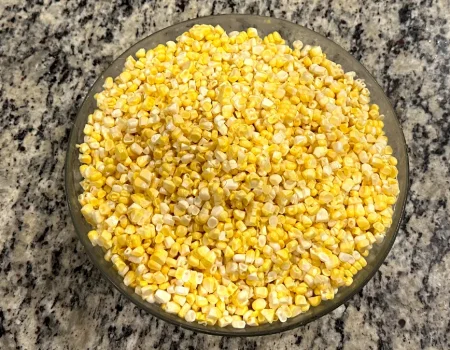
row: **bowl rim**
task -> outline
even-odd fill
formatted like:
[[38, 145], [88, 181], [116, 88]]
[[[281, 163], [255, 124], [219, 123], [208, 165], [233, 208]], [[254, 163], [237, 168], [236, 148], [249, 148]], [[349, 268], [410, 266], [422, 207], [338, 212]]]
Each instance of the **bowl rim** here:
[[[241, 337], [263, 336], [285, 332], [305, 325], [322, 317], [344, 304], [362, 290], [378, 271], [392, 248], [405, 216], [405, 210], [410, 188], [408, 147], [401, 124], [390, 100], [378, 82], [361, 62], [335, 42], [323, 35], [299, 24], [281, 18], [248, 14], [223, 14], [199, 17], [175, 23], [150, 34], [130, 46], [114, 59], [102, 73], [97, 77], [88, 90], [78, 111], [71, 128], [68, 145], [66, 152], [64, 168], [64, 190], [71, 219], [77, 235], [87, 252], [89, 259], [107, 281], [124, 296], [141, 310], [149, 313], [153, 316], [174, 325], [195, 332], [218, 336]], [[315, 36], [319, 36], [335, 45], [351, 57], [356, 64], [370, 77], [382, 92], [387, 103], [401, 132], [401, 142], [404, 146], [406, 167], [405, 172], [406, 192], [401, 203], [398, 198], [394, 209], [400, 211], [400, 216], [393, 232], [392, 237], [385, 250], [378, 253], [379, 257], [376, 261], [371, 272], [338, 303], [331, 303], [326, 307], [305, 320], [287, 324], [278, 322], [276, 327], [258, 331], [259, 327], [248, 327], [239, 330], [227, 327], [221, 328], [208, 326], [204, 327], [195, 322], [191, 323], [187, 322], [183, 319], [170, 318], [163, 310], [158, 314], [149, 308], [145, 307], [145, 301], [134, 300], [129, 294], [122, 291], [121, 286], [109, 277], [93, 253], [90, 246], [81, 239], [82, 232], [78, 229], [74, 213], [75, 209], [71, 204], [68, 191], [69, 185], [69, 172], [72, 170], [69, 165], [69, 155], [71, 150], [69, 146], [76, 143], [74, 127], [78, 119], [83, 117], [81, 111], [89, 98], [96, 83], [104, 78], [104, 73], [120, 58], [129, 50], [156, 34], [182, 24], [197, 24], [199, 20], [207, 23], [209, 19], [219, 17], [226, 18], [241, 17], [254, 18], [284, 22], [300, 27]]]

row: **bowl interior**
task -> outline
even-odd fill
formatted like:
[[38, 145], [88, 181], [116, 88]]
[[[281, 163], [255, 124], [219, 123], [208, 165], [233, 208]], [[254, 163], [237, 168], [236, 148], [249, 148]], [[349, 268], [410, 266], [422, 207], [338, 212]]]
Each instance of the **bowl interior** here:
[[[367, 70], [355, 59], [337, 44], [318, 34], [301, 26], [279, 19], [247, 15], [224, 15], [200, 18], [177, 24], [150, 35], [136, 44], [120, 55], [102, 75], [95, 82], [83, 103], [72, 130], [66, 158], [66, 195], [75, 229], [89, 256], [105, 277], [123, 294], [141, 308], [164, 320], [191, 330], [218, 335], [241, 336], [264, 335], [284, 331], [310, 322], [328, 313], [339, 306], [356, 293], [364, 286], [379, 268], [391, 248], [398, 230], [406, 201], [408, 186], [408, 160], [405, 139], [394, 110], [381, 88]], [[109, 76], [116, 77], [122, 70], [126, 57], [133, 55], [140, 48], [148, 49], [175, 38], [196, 24], [220, 25], [227, 31], [244, 30], [250, 27], [257, 28], [261, 37], [277, 30], [290, 45], [295, 40], [301, 40], [304, 44], [319, 45], [331, 60], [342, 65], [345, 71], [355, 71], [358, 78], [364, 79], [371, 94], [371, 102], [380, 105], [380, 112], [385, 115], [385, 131], [398, 162], [400, 194], [394, 210], [393, 223], [382, 244], [374, 246], [367, 259], [368, 265], [356, 275], [352, 286], [341, 288], [333, 300], [322, 302], [318, 307], [312, 307], [309, 311], [283, 323], [278, 322], [255, 327], [247, 327], [243, 329], [237, 329], [206, 326], [187, 322], [177, 316], [166, 313], [157, 304], [149, 304], [135, 294], [134, 290], [124, 285], [121, 278], [113, 268], [111, 263], [104, 260], [101, 248], [92, 246], [86, 234], [91, 229], [84, 219], [80, 211], [81, 207], [76, 197], [83, 191], [79, 184], [81, 177], [79, 170], [78, 151], [75, 145], [82, 142], [84, 126], [88, 116], [96, 107], [94, 95], [102, 90], [104, 79]]]

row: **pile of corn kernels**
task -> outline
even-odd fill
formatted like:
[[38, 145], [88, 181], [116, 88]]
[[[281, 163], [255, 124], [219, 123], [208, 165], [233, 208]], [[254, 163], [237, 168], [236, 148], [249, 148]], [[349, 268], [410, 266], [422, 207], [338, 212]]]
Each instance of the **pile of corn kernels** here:
[[93, 244], [101, 246], [127, 285], [149, 303], [159, 303], [166, 312], [175, 314], [189, 322], [240, 328], [287, 320], [335, 296], [339, 287], [351, 285], [353, 276], [367, 264], [365, 258], [374, 243], [381, 242], [392, 221], [393, 207], [399, 192], [396, 162], [383, 131], [383, 118], [377, 105], [370, 104], [370, 94], [364, 83], [327, 58], [320, 48], [294, 42], [291, 49], [276, 31], [262, 39], [254, 28], [228, 34], [219, 26], [197, 25], [176, 39], [147, 51], [142, 49], [126, 60], [124, 70], [117, 78], [106, 78], [103, 91], [96, 95], [98, 108], [89, 116], [84, 131], [84, 142], [79, 145], [83, 192], [79, 197], [84, 217], [94, 228], [88, 235]]

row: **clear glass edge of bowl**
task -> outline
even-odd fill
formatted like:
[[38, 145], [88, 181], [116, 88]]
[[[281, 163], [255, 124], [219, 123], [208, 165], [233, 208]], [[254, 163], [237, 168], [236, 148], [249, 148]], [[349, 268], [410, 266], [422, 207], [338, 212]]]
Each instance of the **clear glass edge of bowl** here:
[[[320, 34], [298, 24], [282, 19], [271, 17], [243, 14], [222, 15], [201, 17], [177, 23], [153, 33], [137, 42], [121, 54], [103, 71], [90, 88], [78, 112], [69, 136], [69, 142], [65, 160], [65, 192], [71, 218], [78, 236], [88, 254], [89, 258], [105, 279], [110, 283], [123, 295], [141, 309], [160, 319], [177, 326], [196, 332], [220, 336], [261, 336], [284, 332], [307, 324], [331, 312], [349, 300], [363, 288], [373, 277], [385, 260], [394, 243], [404, 217], [409, 188], [409, 162], [406, 141], [399, 121], [390, 101], [377, 81], [365, 67], [349, 53], [333, 41]], [[160, 308], [153, 307], [142, 299], [130, 288], [125, 286], [122, 282], [112, 278], [103, 268], [94, 253], [94, 249], [100, 249], [97, 247], [93, 247], [87, 237], [86, 232], [82, 233], [77, 220], [74, 215], [76, 210], [72, 205], [69, 196], [69, 190], [72, 185], [68, 182], [74, 169], [69, 165], [72, 160], [70, 146], [76, 144], [75, 126], [80, 118], [87, 119], [81, 113], [96, 84], [105, 78], [104, 73], [109, 70], [114, 63], [125, 58], [140, 48], [140, 44], [156, 34], [181, 25], [208, 24], [208, 21], [219, 17], [224, 18], [245, 18], [258, 20], [277, 21], [302, 28], [312, 35], [321, 37], [327, 41], [339, 51], [348, 56], [352, 63], [365, 73], [382, 92], [382, 98], [387, 101], [388, 107], [394, 118], [401, 135], [405, 159], [405, 182], [395, 206], [394, 213], [400, 209], [399, 218], [395, 225], [391, 227], [392, 234], [387, 242], [383, 242], [383, 249], [377, 255], [377, 259], [364, 279], [356, 285], [353, 284], [345, 290], [345, 296], [342, 298], [343, 288], [340, 288], [337, 295], [341, 294], [340, 302], [326, 301], [322, 305], [326, 304], [322, 309], [316, 312], [312, 308], [307, 312], [293, 318], [287, 323], [277, 322], [266, 326], [247, 327], [243, 329], [228, 328], [221, 328], [217, 326], [204, 326], [197, 323], [189, 323], [177, 316], [173, 317]], [[305, 317], [308, 313], [312, 313], [310, 317]], [[325, 54], [327, 49], [323, 47]]]

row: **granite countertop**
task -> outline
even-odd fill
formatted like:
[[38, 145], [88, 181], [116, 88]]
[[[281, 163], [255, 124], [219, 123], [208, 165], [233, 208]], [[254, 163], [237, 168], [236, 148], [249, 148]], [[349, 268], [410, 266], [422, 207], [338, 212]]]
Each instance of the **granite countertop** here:
[[[247, 1], [219, 0], [207, 2], [193, 0], [131, 1], [28, 1], [2, 0], [0, 7], [0, 160], [0, 349], [278, 349], [304, 348], [325, 349], [448, 349], [450, 345], [449, 331], [450, 227], [449, 215], [450, 195], [450, 84], [449, 63], [450, 18], [448, 0], [401, 1], [383, 0], [360, 5], [355, 1]], [[304, 327], [278, 335], [255, 338], [225, 338], [196, 334], [160, 321], [141, 311], [103, 280], [88, 258], [74, 231], [65, 201], [63, 182], [64, 159], [70, 130], [79, 107], [91, 84], [118, 54], [140, 39], [171, 24], [199, 16], [234, 12], [258, 14], [283, 18], [306, 26], [330, 38], [348, 50], [372, 72], [389, 96], [401, 120], [409, 150], [411, 174], [411, 188], [404, 221], [393, 249], [377, 274], [359, 294], [330, 314]]]

